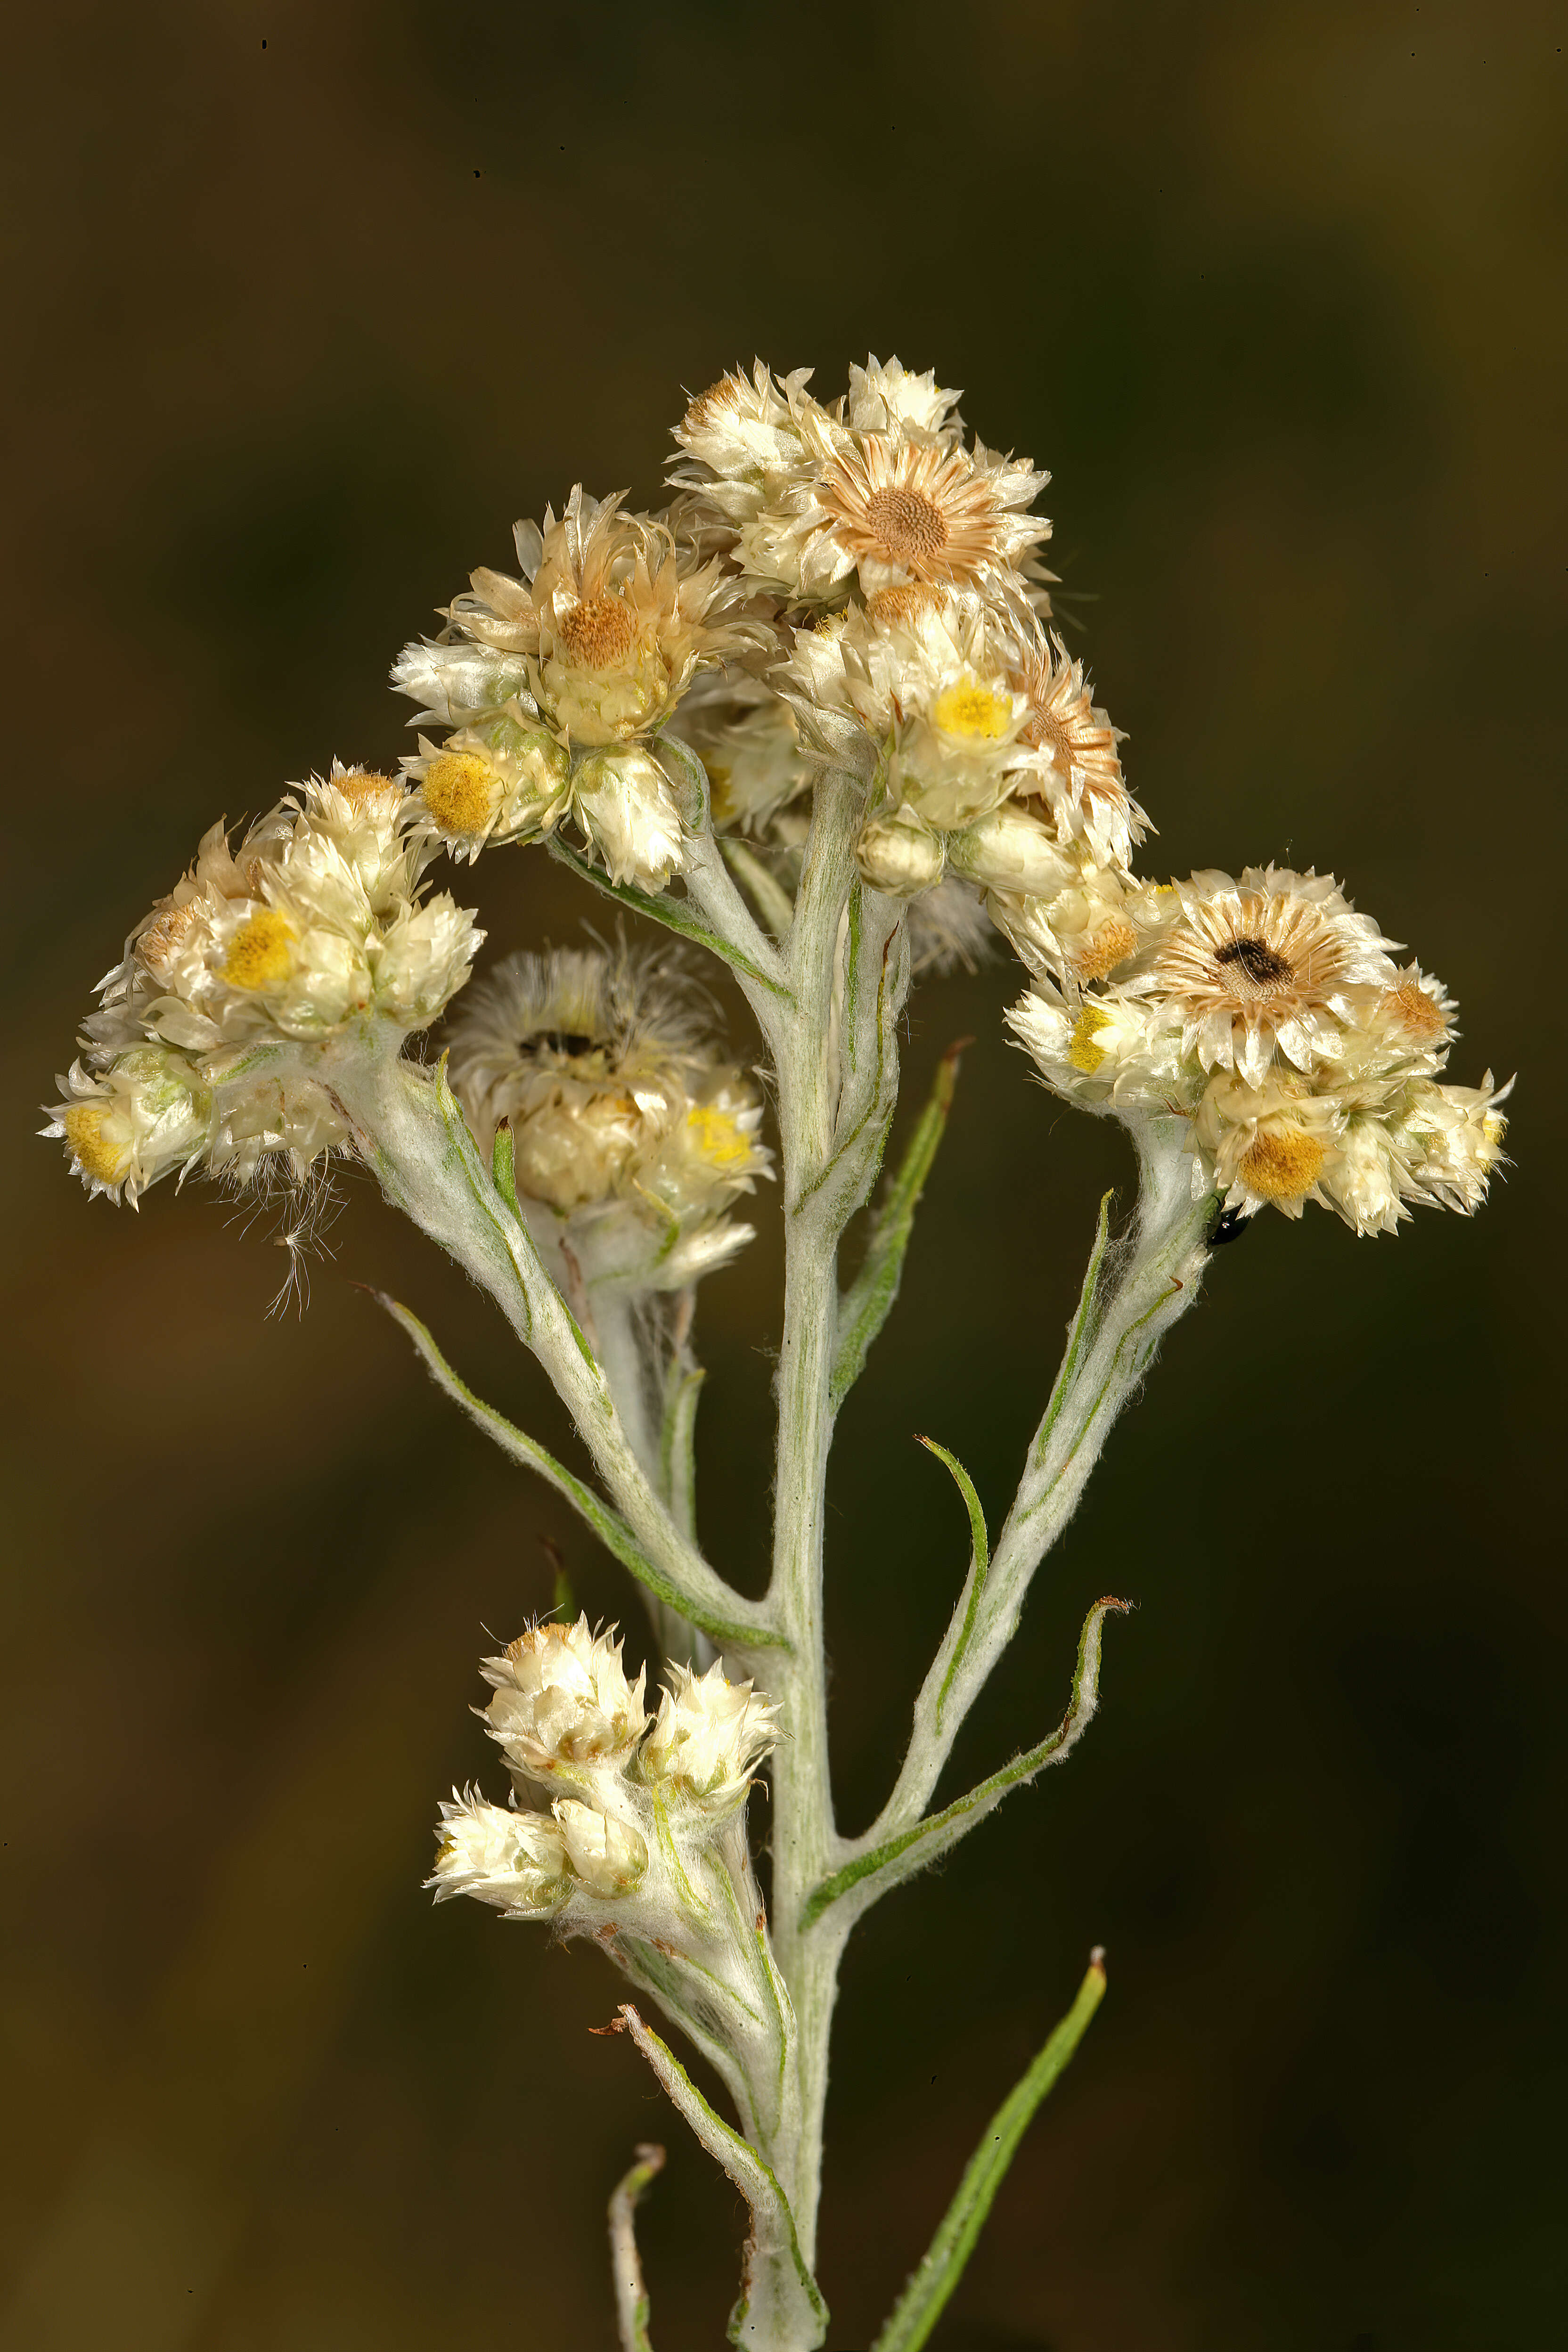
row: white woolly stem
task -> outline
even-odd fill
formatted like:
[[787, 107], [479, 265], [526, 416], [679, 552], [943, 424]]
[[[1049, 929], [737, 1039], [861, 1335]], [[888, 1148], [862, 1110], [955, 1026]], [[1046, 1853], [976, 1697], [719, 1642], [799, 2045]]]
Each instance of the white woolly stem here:
[[805, 2261], [814, 2260], [830, 2029], [841, 1943], [837, 1922], [809, 1937], [799, 1927], [806, 1894], [839, 1857], [829, 1773], [822, 1588], [826, 1470], [833, 1421], [831, 1381], [838, 1339], [837, 1244], [846, 1222], [868, 1193], [897, 1090], [896, 1021], [908, 972], [899, 907], [885, 898], [861, 900], [852, 859], [864, 792], [849, 776], [828, 776], [819, 784], [789, 945], [794, 1004], [776, 1057], [786, 1238], [784, 1321], [779, 1362], [773, 1570], [767, 1601], [773, 1622], [791, 1646], [772, 1678], [784, 1702], [786, 1735], [772, 1760], [773, 1939], [797, 2025], [788, 2112], [773, 2155], [776, 2172], [790, 2199]]

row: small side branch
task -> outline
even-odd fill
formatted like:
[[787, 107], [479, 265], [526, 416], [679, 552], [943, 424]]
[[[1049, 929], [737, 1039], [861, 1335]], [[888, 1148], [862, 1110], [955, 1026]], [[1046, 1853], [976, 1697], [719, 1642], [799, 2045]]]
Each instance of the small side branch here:
[[568, 1501], [609, 1550], [657, 1599], [700, 1627], [722, 1647], [741, 1649], [784, 1646], [784, 1638], [763, 1623], [748, 1603], [713, 1578], [725, 1600], [715, 1607], [713, 1595], [677, 1581], [648, 1557], [624, 1519], [545, 1448], [473, 1392], [447, 1363], [426, 1327], [411, 1311], [385, 1294], [374, 1289], [370, 1293], [409, 1337], [434, 1381], [510, 1458], [533, 1470]]
[[804, 1932], [836, 1904], [849, 1899], [857, 1917], [885, 1894], [941, 1857], [993, 1810], [1010, 1790], [1067, 1758], [1097, 1713], [1103, 1621], [1109, 1613], [1127, 1614], [1131, 1604], [1110, 1595], [1095, 1602], [1082, 1629], [1068, 1709], [1057, 1729], [938, 1813], [889, 1838], [866, 1843], [850, 1862], [816, 1886], [804, 1909], [801, 1925]]
[[802, 2256], [790, 2205], [768, 2164], [710, 2107], [665, 2043], [645, 2025], [635, 2007], [626, 2004], [619, 2011], [619, 2025], [630, 2034], [659, 2082], [700, 2140], [746, 2199], [752, 2210], [752, 2233], [747, 2242], [741, 2294], [731, 2313], [728, 2334], [731, 2344], [762, 2347], [785, 2342], [805, 2352], [822, 2344], [826, 2333], [827, 2309]]
[[1012, 1638], [1037, 1566], [1073, 1515], [1088, 1477], [1119, 1414], [1136, 1391], [1165, 1333], [1194, 1305], [1201, 1287], [1213, 1198], [1194, 1202], [1179, 1137], [1155, 1137], [1147, 1143], [1139, 1217], [1131, 1240], [1113, 1253], [1109, 1235], [1110, 1195], [1102, 1202], [1095, 1241], [1059, 1372], [1027, 1456], [1016, 1496], [997, 1539], [983, 1587], [973, 1568], [949, 1627], [916, 1701], [910, 1742], [898, 1781], [867, 1842], [879, 1843], [919, 1825], [965, 1716]]
[[667, 2151], [659, 2145], [648, 2143], [638, 2146], [634, 2165], [623, 2178], [610, 2198], [608, 2211], [612, 2265], [621, 2352], [653, 2352], [648, 2330], [649, 2303], [635, 2234], [635, 2210], [651, 2182], [664, 2167]]
[[761, 858], [745, 844], [731, 835], [719, 837], [719, 846], [726, 865], [746, 890], [776, 940], [787, 940], [794, 916], [794, 900]]
[[1020, 2082], [990, 2121], [930, 2248], [875, 2344], [874, 2352], [920, 2352], [963, 2272], [997, 2192], [1031, 2120], [1073, 2056], [1105, 1992], [1104, 1952], [1096, 1948], [1072, 2008], [1059, 2022]]

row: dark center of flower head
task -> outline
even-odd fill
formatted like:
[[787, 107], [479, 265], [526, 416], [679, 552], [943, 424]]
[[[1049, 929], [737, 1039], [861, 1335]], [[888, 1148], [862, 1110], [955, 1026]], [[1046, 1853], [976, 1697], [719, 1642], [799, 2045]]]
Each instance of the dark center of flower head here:
[[1245, 936], [1228, 940], [1215, 950], [1215, 963], [1248, 986], [1249, 992], [1272, 993], [1290, 984], [1294, 978], [1293, 967], [1286, 958], [1266, 941], [1256, 937]]
[[939, 507], [922, 493], [908, 488], [886, 487], [873, 493], [866, 506], [866, 523], [868, 531], [895, 560], [906, 561], [934, 558], [944, 549], [948, 537], [946, 521]]
[[536, 1033], [529, 1042], [535, 1052], [546, 1052], [567, 1058], [576, 1058], [599, 1050], [603, 1041], [587, 1033], [569, 1032], [562, 1030], [546, 1030]]

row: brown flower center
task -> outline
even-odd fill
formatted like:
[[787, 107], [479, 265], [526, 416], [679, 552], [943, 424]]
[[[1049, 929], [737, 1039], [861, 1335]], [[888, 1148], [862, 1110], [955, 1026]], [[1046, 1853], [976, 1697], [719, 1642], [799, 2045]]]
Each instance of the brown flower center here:
[[591, 670], [608, 670], [622, 664], [630, 651], [637, 635], [636, 616], [626, 601], [612, 593], [605, 593], [573, 606], [560, 618], [557, 632], [562, 650], [572, 665]]
[[1434, 1043], [1445, 1034], [1447, 1024], [1441, 1010], [1427, 992], [1412, 982], [1388, 992], [1384, 1000], [1385, 1006], [1407, 1034], [1420, 1044]]
[[1275, 995], [1289, 988], [1295, 979], [1294, 969], [1288, 960], [1261, 938], [1244, 936], [1226, 940], [1216, 951], [1215, 961], [1226, 974], [1238, 996], [1265, 997]]
[[904, 488], [886, 487], [873, 493], [866, 506], [866, 529], [891, 560], [906, 562], [929, 561], [942, 554], [949, 536], [946, 521], [938, 505], [923, 493]]
[[1111, 917], [1073, 947], [1069, 958], [1074, 973], [1083, 980], [1101, 979], [1137, 950], [1137, 936], [1131, 923], [1122, 917]]
[[142, 933], [136, 945], [136, 955], [143, 966], [156, 974], [175, 951], [196, 917], [199, 906], [195, 901], [165, 909]]
[[902, 584], [879, 590], [868, 601], [867, 608], [869, 618], [879, 625], [909, 625], [918, 622], [924, 614], [940, 613], [943, 606], [940, 590], [916, 583]]
[[401, 788], [390, 777], [377, 772], [356, 769], [342, 772], [328, 781], [356, 810], [363, 807], [367, 802], [384, 794], [399, 792]]

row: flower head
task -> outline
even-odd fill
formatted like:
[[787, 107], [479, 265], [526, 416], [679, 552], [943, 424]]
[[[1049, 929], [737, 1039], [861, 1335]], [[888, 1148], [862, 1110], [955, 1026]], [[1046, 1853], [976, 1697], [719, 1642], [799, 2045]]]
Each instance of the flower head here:
[[573, 1625], [536, 1622], [509, 1645], [503, 1655], [484, 1661], [481, 1670], [495, 1693], [484, 1712], [489, 1728], [516, 1771], [542, 1781], [583, 1767], [620, 1769], [647, 1728], [642, 1673], [631, 1683], [621, 1665], [622, 1646], [612, 1633], [594, 1633], [584, 1614]]
[[1106, 975], [1074, 955], [1057, 905], [992, 898], [993, 914], [1037, 969], [1035, 985], [1006, 1017], [1047, 1083], [1062, 1096], [1142, 1128], [1151, 1120], [1184, 1120], [1194, 1200], [1216, 1192], [1226, 1209], [1246, 1217], [1269, 1206], [1296, 1218], [1309, 1201], [1333, 1208], [1358, 1234], [1394, 1232], [1417, 1204], [1475, 1210], [1501, 1159], [1503, 1095], [1489, 1076], [1476, 1090], [1435, 1083], [1447, 1059], [1457, 1009], [1442, 985], [1414, 964], [1396, 971], [1375, 926], [1355, 915], [1333, 881], [1268, 869], [1231, 877], [1205, 873], [1162, 892], [1121, 879], [1134, 939]]
[[603, 1811], [579, 1799], [559, 1799], [553, 1810], [571, 1870], [589, 1895], [606, 1900], [634, 1893], [647, 1874], [649, 1859], [647, 1843], [633, 1824]]
[[1042, 756], [1041, 763], [1026, 773], [1017, 789], [1038, 793], [1048, 804], [1062, 837], [1082, 837], [1096, 866], [1127, 867], [1132, 845], [1142, 840], [1148, 828], [1146, 818], [1127, 790], [1118, 749], [1123, 738], [1094, 699], [1081, 662], [1069, 659], [1059, 635], [1048, 637], [1037, 625], [1023, 636], [1012, 673], [1013, 682], [1029, 704], [1022, 739]]
[[1386, 940], [1368, 917], [1357, 916], [1332, 877], [1271, 867], [1246, 869], [1237, 882], [1220, 871], [1203, 871], [1174, 886], [1181, 910], [1127, 985], [1154, 1006], [1161, 1019], [1181, 1029], [1184, 1046], [1207, 1067], [1233, 1067], [1252, 1085], [1261, 1083], [1276, 1051], [1300, 1071], [1335, 1053], [1344, 1017], [1365, 990], [1385, 996], [1400, 985]]
[[747, 1683], [728, 1683], [717, 1662], [701, 1675], [679, 1664], [669, 1669], [669, 1686], [661, 1694], [658, 1716], [641, 1750], [638, 1769], [644, 1780], [665, 1794], [712, 1815], [726, 1813], [743, 1801], [755, 1767], [779, 1740], [778, 1707]]
[[521, 522], [514, 532], [521, 577], [482, 568], [472, 575], [471, 592], [453, 600], [445, 641], [406, 648], [395, 669], [395, 683], [425, 702], [432, 713], [467, 720], [506, 706], [542, 723], [562, 745], [598, 748], [634, 741], [659, 726], [673, 710], [699, 666], [721, 661], [749, 643], [749, 632], [727, 614], [731, 591], [721, 562], [699, 562], [661, 520], [625, 511], [622, 493], [602, 500], [590, 496], [575, 486], [559, 520], [548, 510], [542, 529]]
[[471, 1787], [440, 1806], [441, 1828], [434, 1872], [426, 1884], [439, 1903], [465, 1894], [489, 1904], [513, 1918], [547, 1918], [560, 1909], [571, 1892], [565, 1842], [557, 1822], [548, 1815], [501, 1809], [488, 1802]]
[[450, 1079], [478, 1139], [488, 1147], [501, 1119], [510, 1121], [519, 1196], [554, 1216], [587, 1283], [614, 1279], [660, 1289], [676, 1286], [721, 1262], [750, 1237], [750, 1228], [724, 1223], [722, 1213], [770, 1167], [760, 1137], [762, 1106], [753, 1085], [714, 1050], [707, 997], [671, 954], [635, 954], [623, 947], [509, 958], [480, 984], [453, 1034]]

